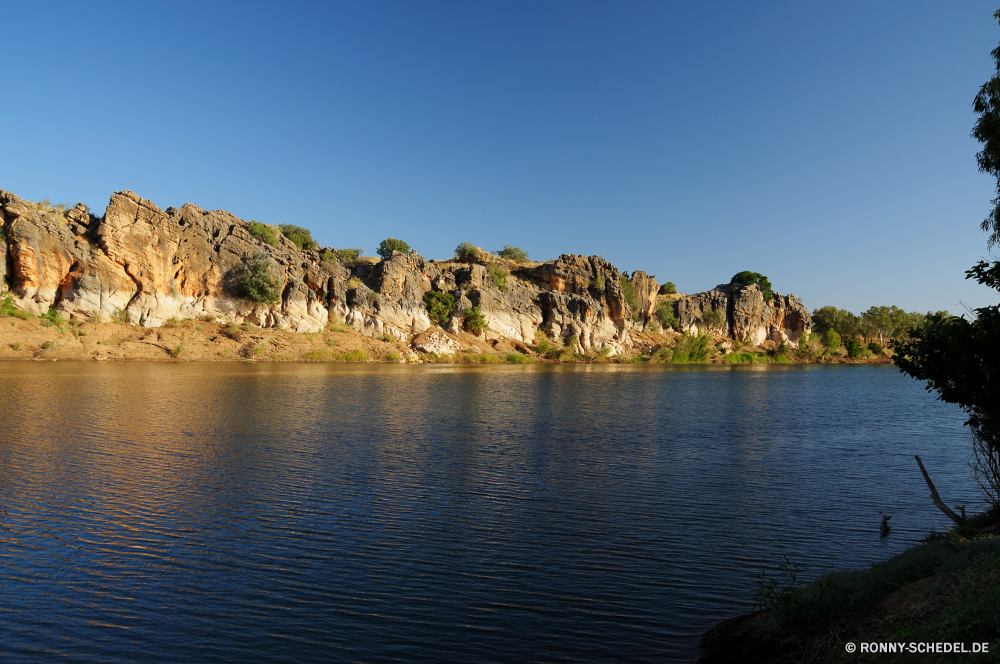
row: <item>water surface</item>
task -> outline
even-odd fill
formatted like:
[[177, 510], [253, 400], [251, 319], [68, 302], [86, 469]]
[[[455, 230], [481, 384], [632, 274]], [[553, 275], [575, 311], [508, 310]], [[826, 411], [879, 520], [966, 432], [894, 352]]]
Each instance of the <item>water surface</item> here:
[[[716, 620], [752, 608], [755, 575], [788, 557], [811, 577], [835, 567], [861, 566], [894, 554], [941, 523], [912, 456], [920, 453], [946, 502], [974, 506], [979, 496], [965, 462], [971, 444], [961, 415], [888, 366], [791, 366], [787, 367], [509, 366], [496, 367], [191, 364], [2, 363], [0, 381], [0, 654], [14, 661], [50, 654], [94, 661], [691, 661], [697, 656], [697, 636]], [[891, 537], [878, 537], [881, 514], [893, 514]]]

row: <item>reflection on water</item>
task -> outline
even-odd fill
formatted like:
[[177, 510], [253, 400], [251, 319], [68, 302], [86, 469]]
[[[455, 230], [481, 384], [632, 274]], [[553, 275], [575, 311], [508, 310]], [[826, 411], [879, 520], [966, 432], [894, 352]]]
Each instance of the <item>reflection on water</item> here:
[[[130, 661], [289, 659], [301, 661], [453, 660], [689, 661], [695, 657], [698, 634], [720, 617], [751, 608], [754, 575], [787, 555], [814, 575], [836, 566], [865, 564], [892, 554], [939, 522], [911, 455], [922, 454], [945, 500], [973, 505], [979, 499], [964, 462], [970, 446], [959, 411], [936, 401], [890, 367], [518, 367], [4, 363], [0, 373], [0, 654], [21, 659], [44, 653]], [[893, 514], [893, 536], [878, 538], [881, 513]]]

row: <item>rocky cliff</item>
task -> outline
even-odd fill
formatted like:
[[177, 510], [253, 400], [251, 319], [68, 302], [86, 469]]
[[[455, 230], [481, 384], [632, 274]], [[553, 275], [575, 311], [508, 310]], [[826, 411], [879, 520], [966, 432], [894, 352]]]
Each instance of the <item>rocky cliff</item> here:
[[[727, 329], [716, 330], [739, 339], [794, 341], [812, 326], [809, 311], [791, 296], [778, 296], [766, 304], [756, 287], [720, 286], [706, 293], [658, 302], [656, 279], [639, 270], [628, 276], [599, 256], [562, 255], [556, 261], [539, 264], [515, 263], [487, 255], [472, 263], [427, 260], [414, 253], [395, 253], [387, 260], [361, 259], [341, 263], [329, 253], [302, 249], [278, 233], [273, 246], [252, 236], [248, 223], [225, 211], [206, 211], [194, 205], [163, 209], [129, 191], [114, 193], [102, 218], [94, 217], [83, 204], [67, 210], [32, 203], [0, 189], [0, 246], [4, 283], [18, 307], [39, 315], [52, 308], [76, 320], [117, 320], [155, 328], [172, 319], [199, 318], [311, 332], [324, 328], [331, 320], [342, 321], [371, 336], [408, 340], [432, 328], [423, 296], [431, 290], [453, 295], [456, 309], [445, 327], [456, 334], [475, 308], [487, 323], [483, 336], [533, 344], [538, 333], [582, 351], [607, 348], [613, 353], [627, 353], [634, 345], [630, 332], [647, 326], [659, 305], [672, 307], [684, 330], [706, 329], [704, 314], [716, 310], [724, 311]], [[255, 301], [235, 296], [231, 279], [253, 258], [265, 261], [281, 292], [273, 301]], [[496, 281], [490, 271], [507, 276]]]

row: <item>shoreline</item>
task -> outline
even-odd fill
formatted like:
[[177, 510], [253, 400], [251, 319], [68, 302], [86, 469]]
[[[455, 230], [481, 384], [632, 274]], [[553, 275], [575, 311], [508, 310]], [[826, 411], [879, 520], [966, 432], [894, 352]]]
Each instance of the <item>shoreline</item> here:
[[[778, 357], [774, 348], [746, 346], [731, 354], [726, 352], [733, 341], [715, 336], [712, 355], [700, 361], [665, 362], [659, 352], [682, 336], [674, 332], [631, 332], [636, 346], [630, 355], [611, 356], [607, 351], [580, 353], [564, 347], [553, 347], [544, 341], [531, 345], [507, 339], [488, 339], [467, 333], [451, 334], [434, 327], [406, 341], [390, 337], [372, 338], [345, 324], [332, 324], [317, 333], [298, 333], [287, 330], [193, 320], [173, 321], [162, 327], [147, 328], [125, 323], [80, 323], [56, 317], [12, 317], [0, 318], [0, 361], [136, 361], [397, 363], [484, 364], [632, 363], [722, 365], [761, 364], [885, 364], [893, 360], [887, 355], [855, 360], [837, 355], [808, 359], [796, 358], [794, 349]], [[452, 352], [426, 352], [430, 348]]]

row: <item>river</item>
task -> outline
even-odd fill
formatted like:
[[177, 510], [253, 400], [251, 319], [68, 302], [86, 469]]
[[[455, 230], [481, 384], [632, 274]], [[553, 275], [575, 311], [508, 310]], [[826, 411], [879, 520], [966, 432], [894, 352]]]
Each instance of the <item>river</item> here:
[[[919, 384], [886, 365], [693, 367], [618, 365], [502, 366], [6, 362], [0, 370], [0, 655], [17, 662], [47, 655], [101, 661], [291, 661], [302, 662], [475, 661], [688, 662], [697, 657], [697, 638], [713, 621], [752, 609], [756, 576], [789, 558], [808, 579], [830, 569], [863, 566], [899, 552], [942, 523], [912, 456], [920, 454], [946, 502], [974, 507], [981, 500], [966, 463], [971, 444], [959, 409], [934, 400]], [[881, 514], [893, 515], [891, 536], [879, 538]]]

